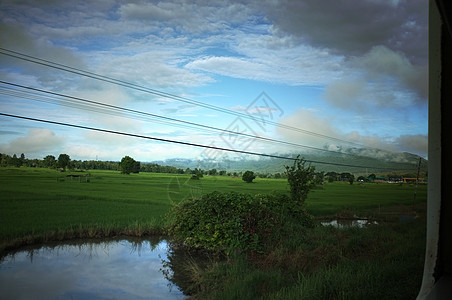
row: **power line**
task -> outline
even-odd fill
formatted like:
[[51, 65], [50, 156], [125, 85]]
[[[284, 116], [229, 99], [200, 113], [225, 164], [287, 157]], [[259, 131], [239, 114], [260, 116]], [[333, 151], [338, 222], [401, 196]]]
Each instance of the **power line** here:
[[[75, 128], [100, 132], [113, 134], [138, 138], [163, 142], [172, 143], [188, 146], [211, 149], [215, 150], [231, 152], [235, 153], [252, 155], [264, 157], [282, 159], [294, 161], [298, 159], [297, 158], [254, 152], [213, 146], [194, 143], [175, 140], [154, 137], [130, 133], [99, 128], [62, 122], [48, 120], [23, 116], [16, 115], [0, 112], [0, 115], [8, 117], [38, 122]], [[363, 168], [368, 168], [367, 166], [363, 166], [346, 164], [309, 160], [304, 159], [302, 160], [310, 163], [330, 165], [346, 167]], [[386, 168], [372, 167], [374, 169], [390, 169]]]
[[[227, 109], [187, 98], [164, 92], [122, 80], [72, 67], [22, 53], [0, 47], [0, 54], [12, 57], [48, 67], [64, 71], [98, 80], [132, 89], [170, 99], [179, 101], [229, 114], [252, 120], [258, 122], [254, 116]], [[358, 146], [364, 146], [361, 144], [321, 134], [287, 125], [267, 120], [264, 122], [278, 127], [329, 140], [345, 143]]]
[[[0, 83], [11, 86], [55, 96], [66, 98], [88, 104], [94, 107], [105, 107], [109, 109], [117, 110], [148, 117], [152, 117], [161, 119], [168, 121], [199, 127], [232, 135], [238, 135], [260, 140], [267, 142], [272, 142], [314, 150], [337, 154], [359, 157], [358, 155], [346, 153], [299, 144], [256, 135], [249, 134], [242, 132], [238, 132], [197, 123], [164, 116], [126, 108], [86, 99], [40, 89], [0, 80]], [[74, 107], [93, 111], [84, 107]], [[27, 98], [32, 100], [32, 98]]]

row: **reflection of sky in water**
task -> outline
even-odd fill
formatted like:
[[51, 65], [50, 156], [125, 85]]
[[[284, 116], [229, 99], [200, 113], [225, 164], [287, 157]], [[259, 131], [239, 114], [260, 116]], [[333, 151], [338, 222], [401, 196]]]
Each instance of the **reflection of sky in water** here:
[[350, 220], [345, 219], [341, 220], [333, 220], [325, 222], [320, 223], [324, 226], [332, 226], [337, 228], [356, 227], [362, 228], [366, 226], [366, 225], [370, 225], [372, 224], [374, 225], [379, 224], [375, 221], [363, 220], [358, 219], [356, 220]]
[[148, 241], [144, 241], [139, 244], [125, 240], [106, 242], [59, 246], [52, 248], [42, 248], [34, 250], [32, 256], [30, 251], [19, 252], [13, 256], [6, 257], [0, 264], [0, 299], [161, 299], [181, 299], [185, 297], [176, 286], [169, 286], [170, 282], [165, 279], [161, 271], [163, 259], [167, 257], [167, 245], [164, 240], [155, 245]]

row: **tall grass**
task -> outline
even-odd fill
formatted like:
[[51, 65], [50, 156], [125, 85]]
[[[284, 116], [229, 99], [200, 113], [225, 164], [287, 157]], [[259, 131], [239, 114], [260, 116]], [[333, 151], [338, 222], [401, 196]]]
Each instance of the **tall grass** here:
[[297, 233], [293, 234], [298, 243], [297, 247], [288, 247], [282, 243], [265, 255], [233, 257], [216, 268], [205, 273], [199, 284], [209, 288], [199, 292], [195, 297], [201, 299], [343, 299], [413, 299], [417, 295], [422, 277], [425, 237], [425, 227], [422, 219], [406, 223], [397, 223], [358, 229], [317, 228], [303, 232], [308, 235], [300, 238]]

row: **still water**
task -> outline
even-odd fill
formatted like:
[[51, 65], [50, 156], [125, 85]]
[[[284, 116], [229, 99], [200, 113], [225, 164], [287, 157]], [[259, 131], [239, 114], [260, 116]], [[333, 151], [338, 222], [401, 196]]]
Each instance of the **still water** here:
[[336, 219], [338, 220], [333, 220], [321, 222], [322, 226], [332, 226], [336, 228], [340, 228], [357, 227], [361, 228], [365, 227], [369, 225], [377, 225], [378, 223], [379, 222], [369, 220], [361, 219]]
[[62, 245], [48, 245], [33, 249], [29, 248], [4, 257], [0, 262], [0, 299], [145, 299], [183, 299], [184, 295], [179, 288], [166, 279], [164, 275], [164, 261], [168, 259], [169, 247], [165, 240], [141, 240], [121, 239], [119, 240], [97, 241], [70, 243]]

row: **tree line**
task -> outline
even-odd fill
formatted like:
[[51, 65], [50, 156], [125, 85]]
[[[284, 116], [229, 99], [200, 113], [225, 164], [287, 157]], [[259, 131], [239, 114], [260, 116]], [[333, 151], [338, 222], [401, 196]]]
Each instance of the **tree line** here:
[[[13, 167], [29, 167], [50, 168], [64, 170], [109, 170], [120, 171], [125, 174], [142, 172], [159, 173], [182, 174], [191, 174], [199, 179], [204, 175], [242, 177], [245, 172], [220, 170], [213, 168], [209, 170], [204, 170], [200, 168], [188, 168], [184, 169], [155, 163], [141, 163], [128, 156], [123, 157], [121, 161], [76, 160], [72, 160], [68, 154], [61, 154], [57, 157], [52, 155], [48, 155], [42, 159], [27, 159], [23, 153], [18, 156], [15, 154], [11, 156], [0, 152], [0, 167], [12, 166]], [[351, 173], [323, 172], [315, 172], [315, 177], [318, 182], [323, 182], [344, 181], [351, 182], [355, 181], [355, 176]], [[275, 173], [274, 174], [254, 172], [254, 176], [260, 178], [266, 178], [287, 179], [287, 172]], [[405, 177], [416, 177], [415, 172], [403, 174], [388, 174], [383, 176], [389, 180]], [[356, 181], [368, 181], [369, 178], [375, 178], [375, 173], [368, 176], [359, 176]]]

